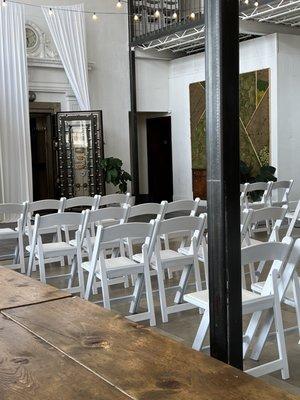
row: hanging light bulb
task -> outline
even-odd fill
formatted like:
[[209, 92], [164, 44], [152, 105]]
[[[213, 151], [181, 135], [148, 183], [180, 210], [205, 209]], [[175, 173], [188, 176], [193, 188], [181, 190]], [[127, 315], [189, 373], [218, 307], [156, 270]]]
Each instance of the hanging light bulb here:
[[98, 17], [94, 11], [92, 18], [94, 21], [98, 20]]
[[244, 2], [247, 6], [249, 4], [249, 0], [244, 0]]
[[190, 15], [190, 18], [194, 20], [195, 18], [195, 14], [193, 11]]
[[136, 13], [134, 16], [134, 21], [139, 21], [139, 17]]
[[49, 15], [52, 16], [54, 15], [54, 13], [51, 7], [49, 10]]
[[258, 7], [259, 4], [258, 1], [255, 1], [254, 4], [255, 7]]
[[177, 19], [177, 14], [175, 11], [172, 16], [172, 19]]
[[120, 9], [121, 7], [122, 9], [122, 5], [121, 1], [119, 1], [116, 3], [116, 7]]
[[3, 0], [2, 2], [2, 6], [5, 7], [7, 6], [7, 4], [6, 0]]
[[154, 14], [155, 18], [159, 18], [160, 17], [160, 13], [159, 10], [156, 10]]

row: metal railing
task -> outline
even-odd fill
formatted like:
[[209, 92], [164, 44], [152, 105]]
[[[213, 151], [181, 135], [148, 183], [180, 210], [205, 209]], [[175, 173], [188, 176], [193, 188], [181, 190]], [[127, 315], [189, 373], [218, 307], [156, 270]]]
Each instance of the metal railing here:
[[133, 38], [137, 38], [148, 35], [154, 32], [158, 32], [164, 30], [168, 30], [168, 27], [173, 27], [182, 25], [191, 22], [191, 24], [198, 21], [203, 17], [204, 9], [203, 0], [128, 0], [131, 2], [132, 18]]

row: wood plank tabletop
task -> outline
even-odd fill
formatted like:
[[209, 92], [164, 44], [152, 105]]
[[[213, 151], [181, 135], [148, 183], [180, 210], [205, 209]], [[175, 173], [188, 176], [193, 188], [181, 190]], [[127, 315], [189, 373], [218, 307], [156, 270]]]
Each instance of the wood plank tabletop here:
[[297, 399], [295, 397], [216, 360], [162, 335], [152, 329], [132, 323], [117, 315], [98, 306], [77, 298], [69, 298], [22, 308], [7, 310], [3, 313], [75, 359], [125, 391], [135, 399], [142, 400], [172, 399], [181, 400], [239, 400], [243, 399], [252, 400], [286, 400]]
[[59, 290], [56, 288], [49, 285], [46, 285], [36, 280], [9, 269], [0, 267], [0, 311], [5, 309], [14, 308], [21, 306], [33, 304], [69, 297], [71, 296], [68, 292]]
[[0, 315], [0, 400], [101, 400], [128, 400], [130, 398], [119, 390], [61, 353], [29, 332], [13, 322]]

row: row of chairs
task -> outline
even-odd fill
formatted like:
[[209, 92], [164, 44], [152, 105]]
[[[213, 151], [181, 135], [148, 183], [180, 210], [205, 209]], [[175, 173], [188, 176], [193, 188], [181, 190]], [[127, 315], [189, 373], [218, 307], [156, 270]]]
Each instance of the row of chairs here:
[[[293, 180], [281, 180], [283, 181], [269, 182], [264, 182], [246, 183], [240, 185], [240, 200], [241, 208], [258, 208], [270, 206], [281, 206], [289, 203], [289, 198], [290, 194], [293, 184]], [[257, 192], [261, 195], [259, 200], [255, 201], [251, 201], [251, 193]]]

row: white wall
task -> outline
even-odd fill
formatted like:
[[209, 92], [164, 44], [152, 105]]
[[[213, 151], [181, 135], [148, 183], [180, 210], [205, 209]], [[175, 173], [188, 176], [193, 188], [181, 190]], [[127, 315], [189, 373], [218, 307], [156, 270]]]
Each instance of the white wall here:
[[[86, 16], [87, 45], [88, 51], [88, 60], [95, 63], [94, 67], [89, 73], [89, 84], [92, 109], [103, 109], [104, 136], [105, 140], [105, 155], [118, 157], [122, 159], [126, 169], [130, 171], [129, 142], [129, 127], [128, 114], [130, 106], [129, 89], [128, 39], [127, 30], [127, 15], [99, 15], [98, 21], [93, 21], [91, 16]], [[112, 12], [116, 12], [115, 2], [110, 0], [81, 0], [85, 6], [85, 10]], [[43, 31], [48, 32], [41, 8], [26, 6], [26, 18], [40, 26]], [[68, 84], [61, 71], [56, 71], [55, 77], [51, 77], [46, 70], [42, 78], [36, 76], [31, 78], [46, 81], [52, 78], [62, 85]], [[60, 101], [62, 94], [54, 93], [47, 100], [41, 94], [38, 100], [43, 101]], [[74, 4], [74, 0], [51, 0], [52, 5], [61, 5]], [[27, 3], [49, 5], [49, 0], [28, 0]], [[62, 103], [63, 109], [67, 106]]]
[[[170, 107], [172, 118], [172, 138], [173, 160], [173, 172], [174, 200], [190, 197], [192, 197], [192, 169], [191, 152], [190, 129], [190, 118], [189, 85], [194, 82], [205, 80], [205, 55], [202, 53], [171, 61], [170, 66], [169, 85]], [[271, 134], [271, 163], [276, 167], [278, 163], [277, 144], [277, 41], [277, 35], [270, 35], [240, 43], [240, 72], [243, 73], [259, 69], [270, 68], [271, 76], [270, 110], [271, 110], [270, 126]]]
[[299, 110], [300, 102], [300, 42], [298, 36], [284, 35], [278, 35], [278, 89], [277, 96], [278, 108], [278, 145], [277, 149], [278, 169], [278, 179], [294, 179], [294, 186], [291, 195], [291, 199], [300, 199], [300, 178], [299, 174], [300, 168], [300, 114]]

